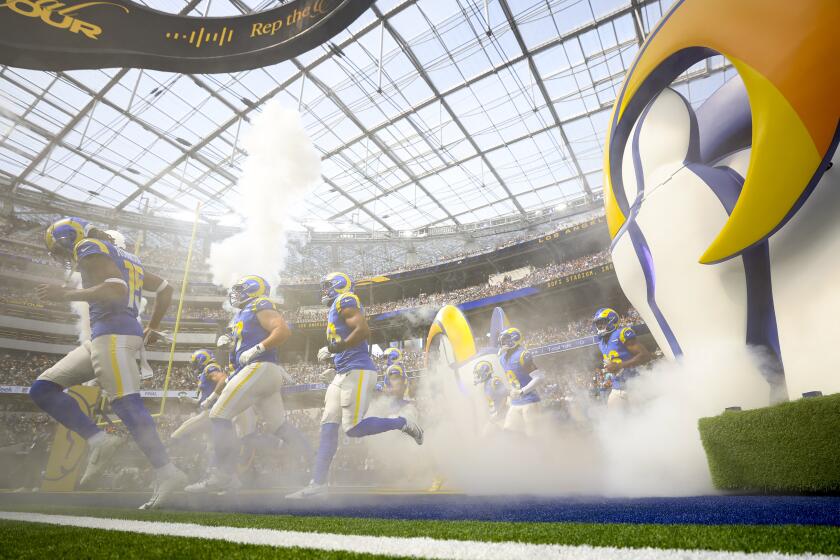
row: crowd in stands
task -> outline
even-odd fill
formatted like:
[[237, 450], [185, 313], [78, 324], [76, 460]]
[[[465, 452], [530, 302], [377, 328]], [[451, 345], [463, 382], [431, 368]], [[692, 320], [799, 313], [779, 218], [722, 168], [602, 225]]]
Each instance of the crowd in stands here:
[[[343, 271], [355, 277], [362, 277], [385, 274], [392, 274], [434, 266], [496, 251], [590, 221], [599, 214], [587, 214], [571, 220], [555, 223], [549, 222], [533, 226], [529, 232], [511, 232], [480, 237], [432, 237], [413, 241], [414, 252], [410, 253], [400, 244], [384, 245], [373, 251], [369, 243], [359, 243], [353, 249], [342, 245], [340, 259]], [[317, 283], [322, 275], [329, 272], [330, 263], [334, 261], [330, 246], [322, 243], [295, 243], [290, 245], [291, 250], [281, 282], [285, 284]]]
[[[493, 285], [487, 283], [438, 293], [426, 294], [394, 301], [375, 303], [366, 308], [367, 314], [372, 315], [403, 309], [409, 309], [430, 306], [438, 308], [447, 304], [457, 304], [480, 299], [543, 283], [547, 281], [590, 269], [610, 262], [610, 253], [606, 249], [596, 253], [534, 269], [528, 275], [516, 280], [509, 280]], [[327, 309], [311, 308], [303, 310], [285, 312], [286, 319], [291, 322], [325, 321]]]

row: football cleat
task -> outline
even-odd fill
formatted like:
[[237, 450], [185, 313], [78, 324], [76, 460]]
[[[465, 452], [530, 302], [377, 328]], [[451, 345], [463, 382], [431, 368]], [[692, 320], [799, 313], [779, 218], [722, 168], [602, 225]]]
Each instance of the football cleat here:
[[99, 438], [97, 442], [90, 444], [91, 449], [87, 465], [84, 473], [79, 483], [80, 487], [85, 487], [98, 477], [111, 460], [119, 447], [124, 443], [123, 439], [117, 436], [105, 433], [103, 437]]
[[189, 493], [224, 493], [230, 491], [234, 491], [240, 488], [241, 484], [235, 475], [224, 473], [218, 470], [213, 470], [208, 478], [202, 481], [186, 486], [185, 491]]
[[165, 506], [169, 503], [174, 492], [184, 489], [188, 481], [187, 475], [173, 465], [171, 470], [164, 474], [159, 474], [155, 483], [155, 488], [152, 498], [147, 502], [142, 505], [138, 508], [144, 510], [151, 509], [158, 509]]
[[310, 484], [303, 488], [293, 493], [286, 495], [285, 498], [293, 500], [306, 499], [319, 496], [325, 496], [328, 492], [328, 488], [327, 484], [318, 484], [314, 482], [310, 482]]
[[406, 423], [400, 430], [405, 433], [413, 439], [418, 445], [422, 445], [424, 440], [424, 432], [422, 428], [415, 422], [410, 419], [406, 418], [405, 417]]

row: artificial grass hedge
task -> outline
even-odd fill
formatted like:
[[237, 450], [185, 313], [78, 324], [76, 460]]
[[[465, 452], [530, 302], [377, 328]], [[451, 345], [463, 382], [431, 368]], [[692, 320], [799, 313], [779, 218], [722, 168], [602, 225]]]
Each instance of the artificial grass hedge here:
[[720, 489], [786, 493], [784, 492], [840, 493], [840, 393], [831, 396], [807, 398], [756, 410], [725, 412], [719, 416], [699, 419], [699, 430], [715, 486]]

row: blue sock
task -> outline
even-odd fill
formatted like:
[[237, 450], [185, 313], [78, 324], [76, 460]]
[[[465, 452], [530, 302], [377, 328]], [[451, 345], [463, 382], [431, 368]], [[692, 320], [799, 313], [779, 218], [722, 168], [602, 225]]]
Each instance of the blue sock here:
[[298, 428], [289, 422], [284, 422], [275, 432], [276, 436], [281, 439], [287, 444], [291, 446], [299, 453], [309, 459], [315, 454], [314, 450], [309, 440]]
[[401, 429], [405, 426], [406, 422], [404, 417], [392, 418], [366, 417], [345, 433], [349, 437], [364, 437], [388, 431]]
[[139, 393], [134, 393], [111, 401], [111, 406], [113, 410], [126, 426], [140, 449], [146, 456], [154, 468], [161, 468], [170, 462], [167, 452], [158, 435], [154, 421], [148, 411], [143, 404]]
[[232, 421], [219, 418], [211, 418], [211, 426], [214, 448], [214, 466], [223, 472], [230, 474], [234, 473], [240, 450], [240, 443], [236, 435], [235, 428]]
[[321, 427], [319, 446], [316, 456], [312, 474], [313, 483], [322, 484], [326, 483], [331, 463], [336, 453], [338, 447], [339, 427], [339, 423], [323, 423]]
[[35, 404], [68, 429], [79, 434], [83, 438], [88, 439], [101, 431], [89, 416], [84, 413], [75, 399], [64, 392], [64, 388], [59, 384], [45, 380], [36, 380], [30, 388], [29, 395]]

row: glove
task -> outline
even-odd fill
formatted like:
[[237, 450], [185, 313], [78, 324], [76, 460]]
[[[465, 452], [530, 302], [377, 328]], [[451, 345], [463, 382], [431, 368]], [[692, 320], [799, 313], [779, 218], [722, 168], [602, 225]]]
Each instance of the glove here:
[[512, 389], [510, 392], [510, 397], [513, 398], [517, 398], [521, 397], [523, 393], [521, 389]]
[[238, 361], [240, 366], [244, 366], [248, 364], [265, 351], [265, 348], [261, 342], [253, 347], [243, 352], [240, 356]]
[[317, 356], [318, 361], [326, 363], [332, 361], [332, 355], [329, 349], [326, 346], [319, 349]]
[[341, 352], [345, 350], [346, 346], [343, 341], [329, 340], [328, 342], [327, 349], [330, 353], [335, 354]]
[[218, 398], [218, 394], [214, 392], [210, 396], [200, 403], [199, 407], [203, 410], [210, 410]]
[[224, 334], [218, 338], [217, 343], [217, 347], [221, 348], [229, 346], [232, 341], [230, 337], [228, 335]]
[[337, 371], [333, 368], [329, 368], [324, 370], [321, 374], [321, 381], [326, 382], [334, 377]]

